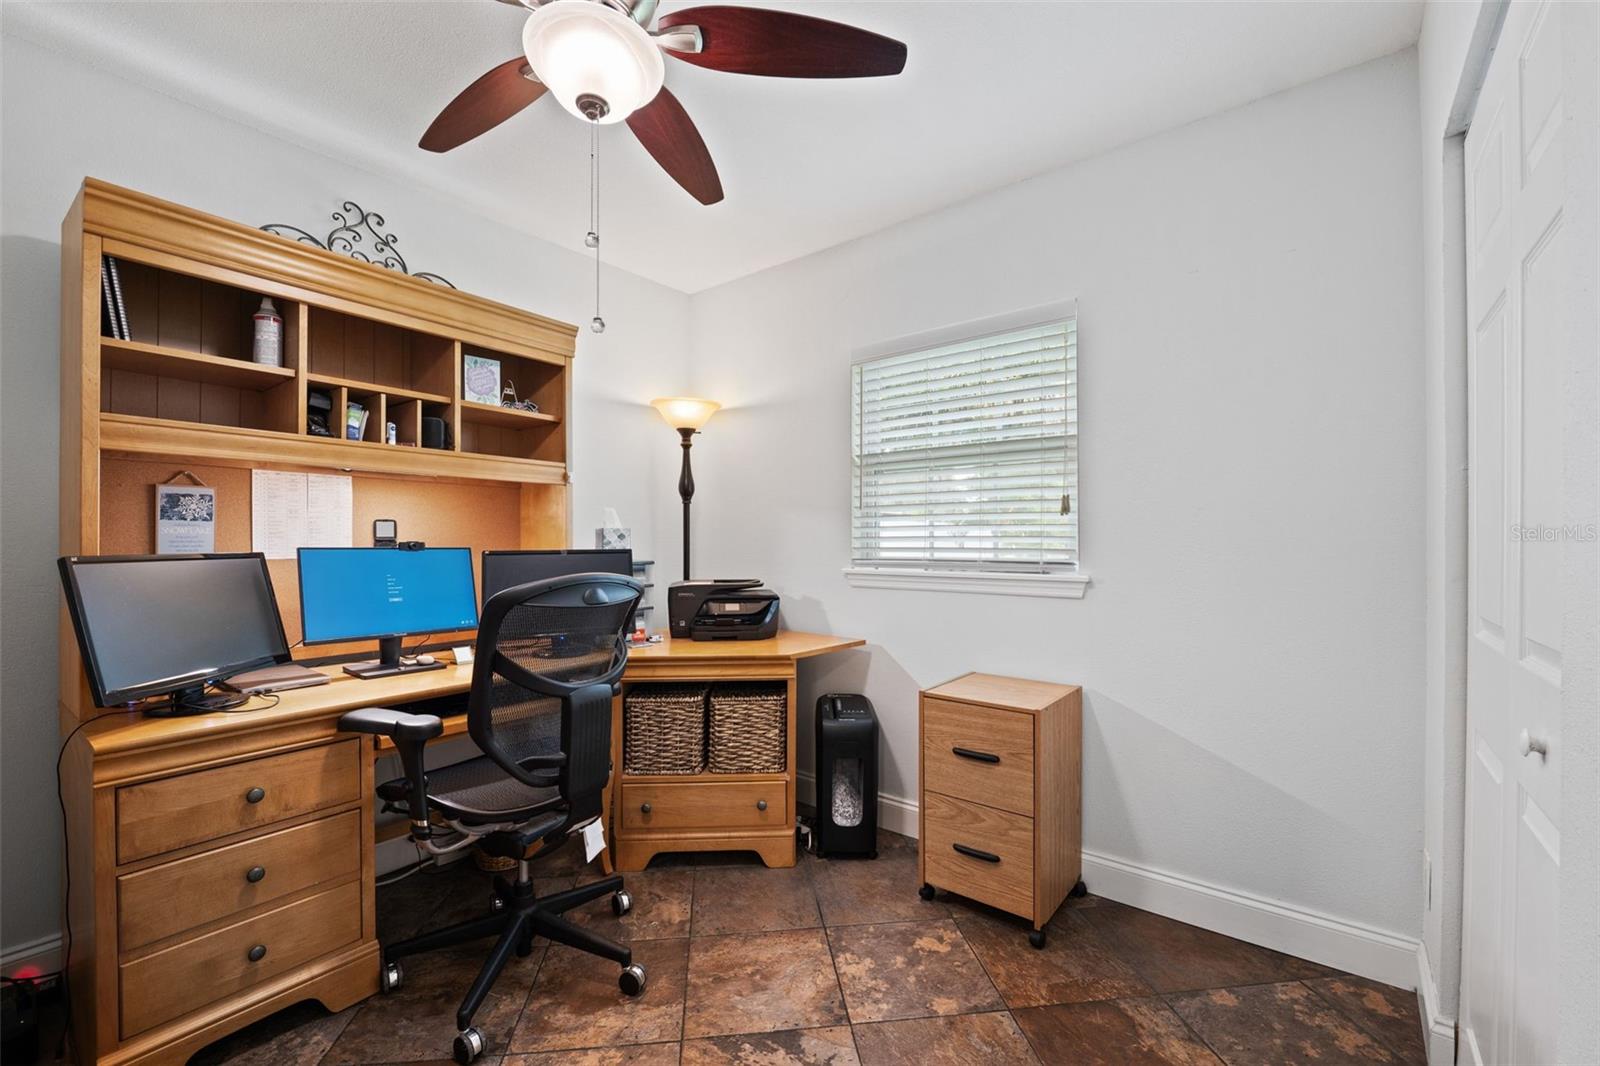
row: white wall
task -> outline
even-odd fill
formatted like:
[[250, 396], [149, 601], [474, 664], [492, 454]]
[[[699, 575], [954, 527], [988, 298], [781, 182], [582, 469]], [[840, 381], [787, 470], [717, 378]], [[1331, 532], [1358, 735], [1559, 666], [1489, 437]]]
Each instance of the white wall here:
[[[586, 323], [592, 314], [592, 262], [581, 253], [581, 219], [570, 251], [502, 227], [432, 194], [317, 154], [79, 64], [12, 36], [4, 36], [0, 203], [0, 347], [0, 542], [3, 546], [0, 688], [0, 804], [5, 812], [0, 939], [8, 955], [58, 931], [59, 828], [52, 766], [56, 753], [57, 483], [59, 226], [83, 177], [94, 176], [246, 223], [289, 222], [311, 230], [347, 197], [388, 216], [413, 268], [437, 271], [466, 290], [570, 322]], [[579, 332], [573, 413], [574, 543], [589, 546], [603, 506], [616, 505], [641, 549], [667, 560], [678, 554], [675, 441], [646, 403], [652, 396], [679, 392], [686, 382], [687, 296], [620, 271], [606, 272], [607, 332], [599, 336]]]
[[[807, 668], [802, 691], [865, 690], [884, 720], [883, 791], [916, 801], [916, 690], [973, 668], [1085, 685], [1085, 840], [1092, 851], [1270, 902], [1356, 932], [1386, 931], [1413, 948], [1421, 930], [1423, 658], [1423, 401], [1416, 60], [1409, 50], [698, 295], [693, 302], [693, 387], [727, 404], [697, 442], [696, 553], [701, 573], [761, 575], [782, 594], [786, 625], [868, 637], [871, 647]], [[858, 589], [844, 583], [849, 523], [849, 370], [854, 348], [1071, 297], [1079, 297], [1083, 560], [1094, 582], [1081, 602]]]

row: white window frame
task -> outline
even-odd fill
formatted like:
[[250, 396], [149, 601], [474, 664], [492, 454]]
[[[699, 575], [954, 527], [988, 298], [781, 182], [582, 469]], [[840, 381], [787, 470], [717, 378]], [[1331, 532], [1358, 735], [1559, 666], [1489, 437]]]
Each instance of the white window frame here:
[[[1075, 599], [1082, 599], [1091, 580], [1083, 567], [1082, 527], [1079, 523], [1078, 560], [1074, 567], [1034, 573], [975, 569], [935, 569], [847, 565], [842, 572], [849, 586], [863, 588], [956, 592]], [[1079, 315], [1076, 299], [953, 325], [856, 349], [852, 354], [852, 366], [890, 356], [974, 340], [989, 335], [1074, 319]], [[852, 494], [849, 512], [854, 523], [857, 504]], [[1070, 505], [1077, 511], [1080, 502], [1075, 494]]]

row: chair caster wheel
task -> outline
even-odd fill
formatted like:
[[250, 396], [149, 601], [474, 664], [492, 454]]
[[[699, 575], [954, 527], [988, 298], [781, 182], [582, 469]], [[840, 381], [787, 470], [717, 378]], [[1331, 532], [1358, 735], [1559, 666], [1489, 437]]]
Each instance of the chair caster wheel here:
[[1080, 879], [1075, 884], [1068, 894], [1069, 898], [1082, 898], [1088, 894], [1088, 890], [1085, 882]]
[[922, 900], [927, 901], [931, 901], [935, 895], [935, 890], [930, 884], [923, 884], [919, 890], [919, 895]]
[[380, 969], [380, 991], [384, 994], [389, 994], [399, 989], [403, 982], [403, 971], [399, 962], [385, 962]]
[[619, 988], [626, 995], [637, 998], [644, 991], [646, 983], [646, 973], [643, 967], [638, 964], [631, 964], [623, 969], [619, 977]]
[[630, 912], [632, 905], [631, 895], [626, 890], [619, 890], [612, 896], [611, 907], [614, 915], [620, 918]]
[[454, 1062], [467, 1066], [483, 1053], [486, 1045], [482, 1031], [475, 1027], [470, 1027], [458, 1034], [452, 1044], [452, 1054]]
[[1046, 944], [1046, 935], [1044, 930], [1031, 930], [1028, 935], [1028, 943], [1035, 949], [1042, 950]]

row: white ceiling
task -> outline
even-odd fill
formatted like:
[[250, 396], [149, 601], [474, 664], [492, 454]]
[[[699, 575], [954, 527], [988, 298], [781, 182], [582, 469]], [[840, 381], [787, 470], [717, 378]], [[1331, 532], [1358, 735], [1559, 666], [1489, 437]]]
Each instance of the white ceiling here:
[[[623, 125], [606, 127], [601, 139], [603, 228], [607, 261], [683, 291], [694, 292], [1406, 47], [1418, 38], [1422, 0], [1267, 2], [1066, 2], [770, 0], [762, 4], [852, 23], [906, 41], [910, 60], [900, 77], [833, 82], [758, 78], [712, 72], [668, 59], [668, 83], [696, 122], [718, 165], [727, 196], [719, 205], [702, 208], [660, 171]], [[442, 157], [414, 147], [433, 115], [475, 76], [520, 52], [521, 10], [488, 0], [441, 2], [212, 2], [6, 3], [6, 30], [79, 54], [174, 95], [373, 169], [407, 176], [531, 234], [580, 251], [587, 220], [587, 131], [548, 98], [477, 140]], [[663, 12], [695, 5], [667, 0]]]

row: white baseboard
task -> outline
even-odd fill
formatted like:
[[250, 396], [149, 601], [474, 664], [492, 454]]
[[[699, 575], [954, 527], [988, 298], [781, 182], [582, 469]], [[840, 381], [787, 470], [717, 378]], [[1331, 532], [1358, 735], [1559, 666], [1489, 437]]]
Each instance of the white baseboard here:
[[55, 972], [61, 968], [63, 941], [62, 936], [58, 932], [34, 940], [0, 949], [0, 973], [7, 977]]
[[1453, 1066], [1456, 1061], [1456, 1019], [1444, 1017], [1440, 1011], [1437, 981], [1432, 972], [1425, 945], [1419, 943], [1416, 955], [1416, 972], [1417, 992], [1423, 1023], [1428, 1066]]
[[[1083, 878], [1094, 894], [1269, 948], [1402, 988], [1418, 988], [1418, 941], [1358, 923], [1086, 849]], [[915, 800], [879, 793], [879, 823], [881, 828], [915, 838], [919, 835], [918, 807]], [[799, 773], [799, 799], [809, 802], [815, 798], [814, 774]], [[1453, 1049], [1453, 1021], [1436, 1019], [1429, 1045], [1439, 1044], [1438, 1033], [1449, 1032]], [[1448, 1066], [1448, 1057], [1433, 1066]]]

